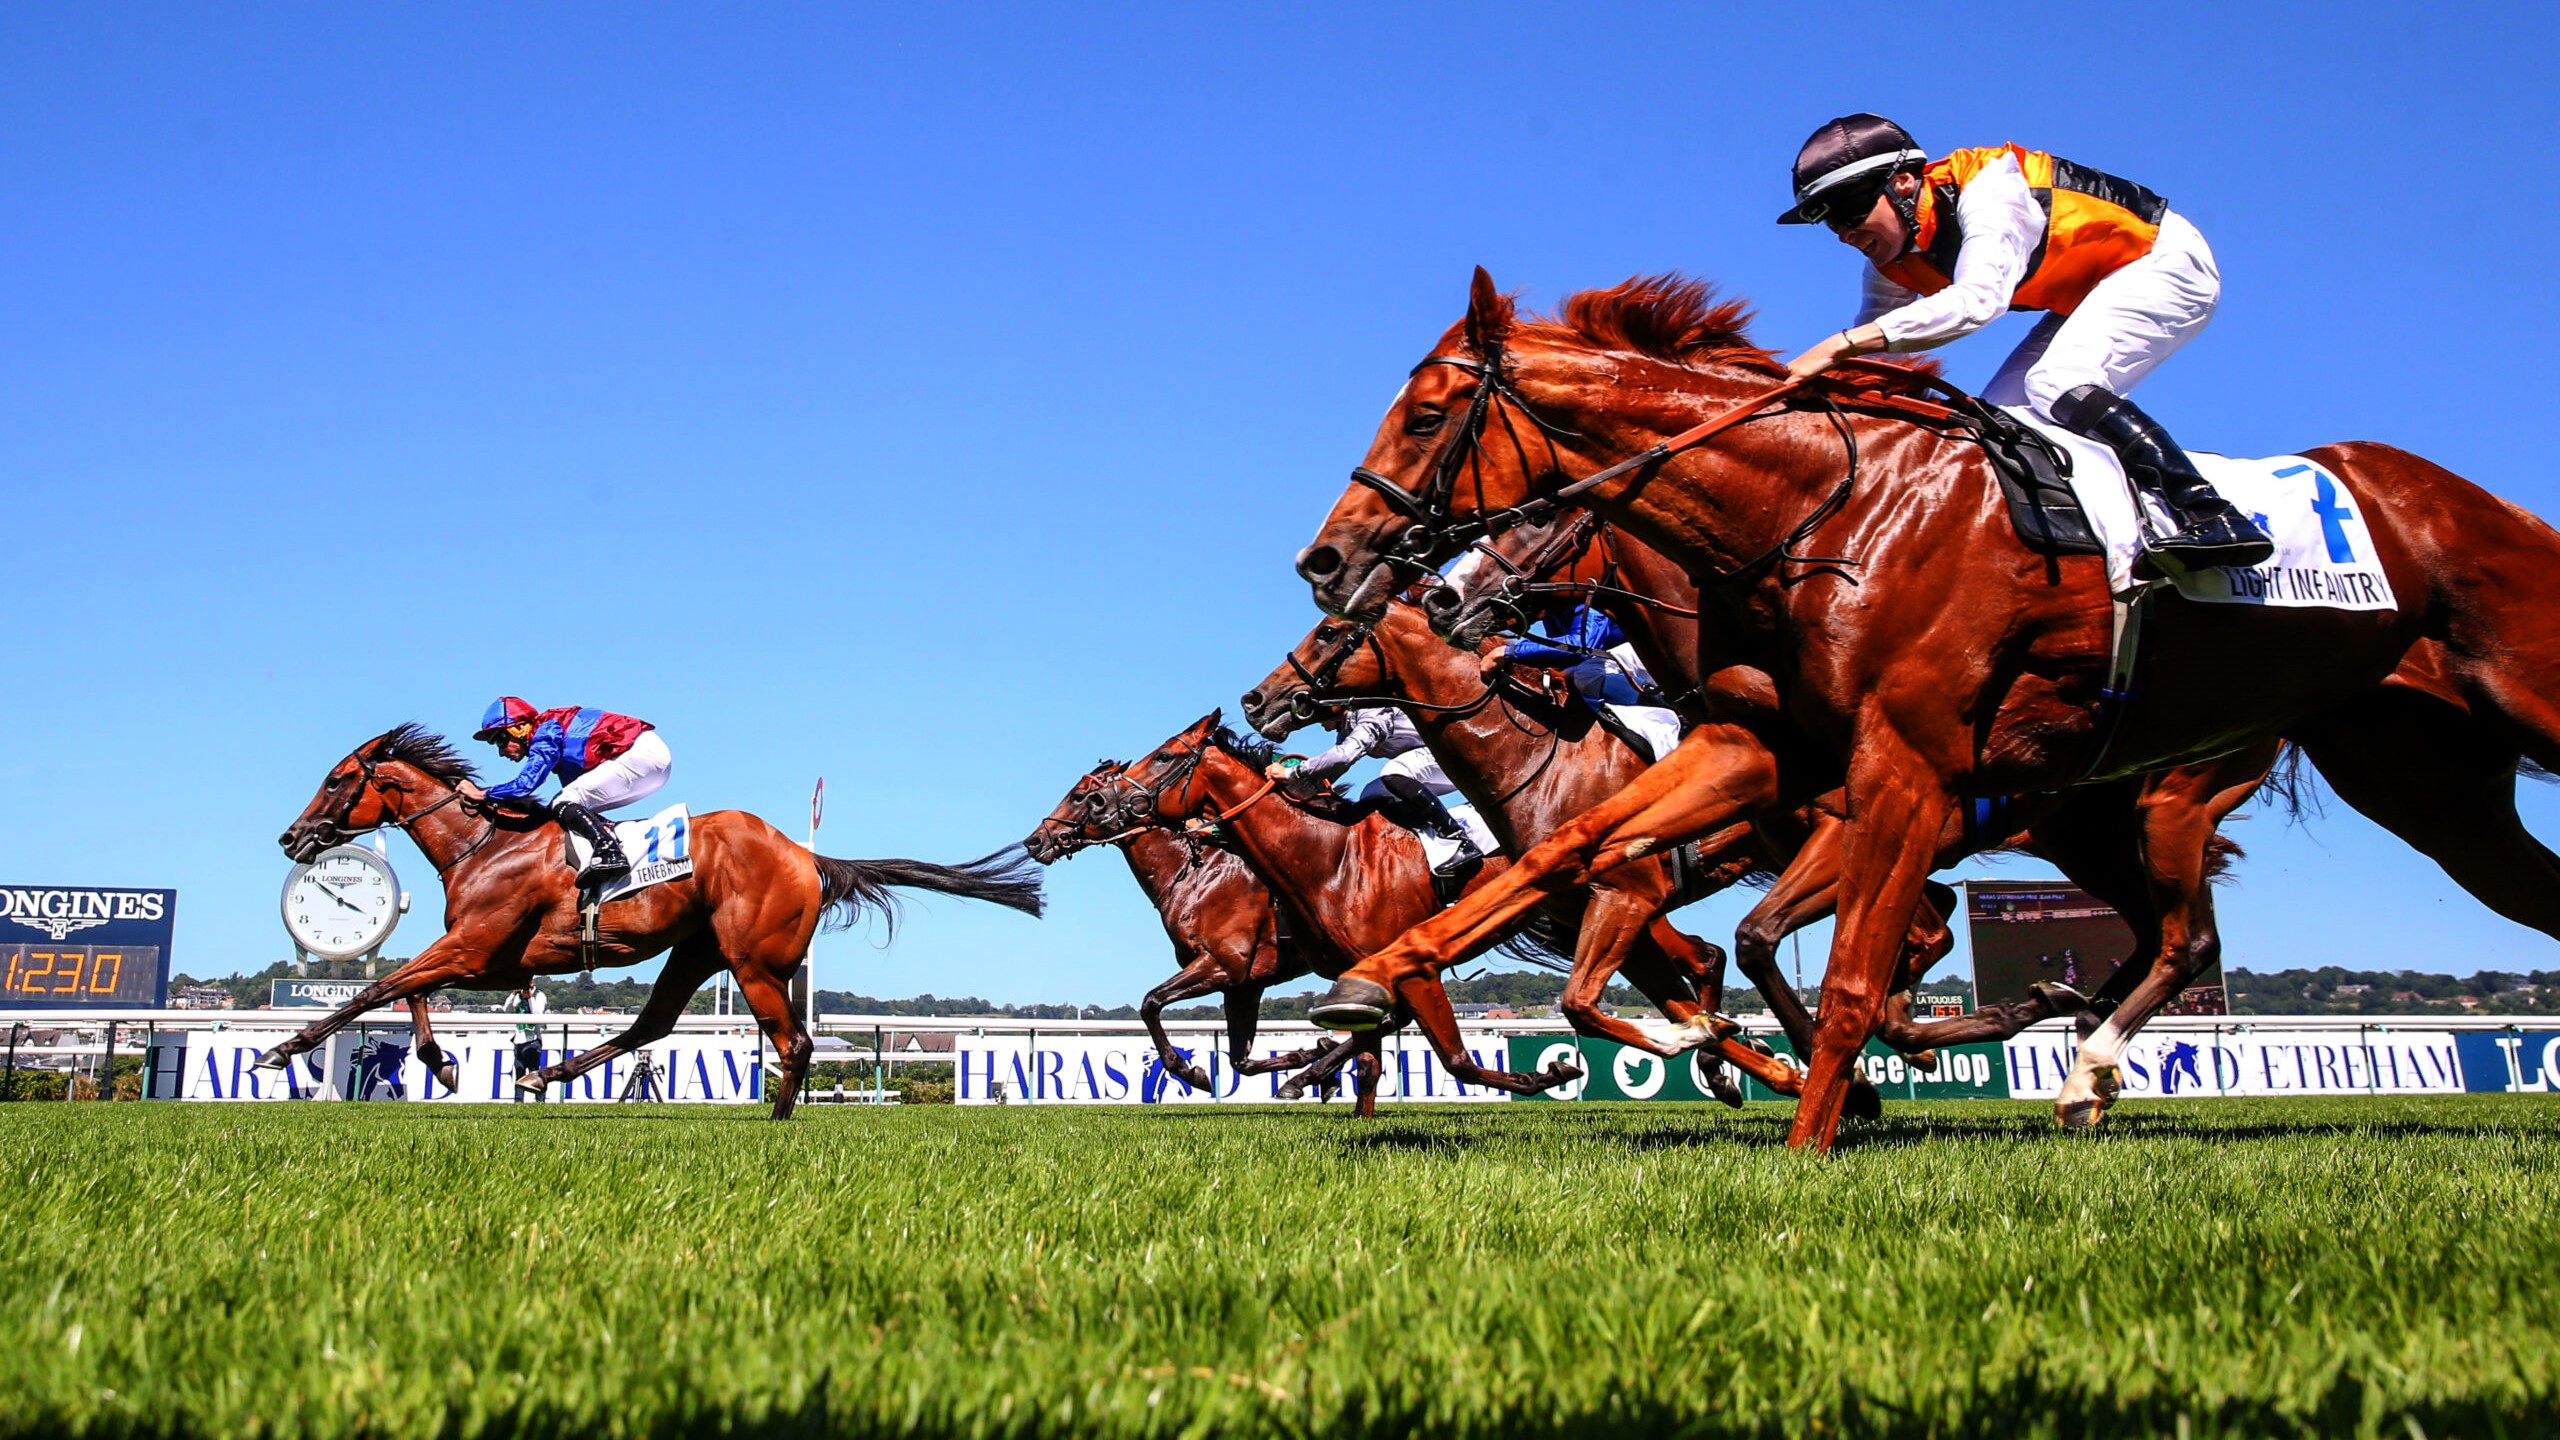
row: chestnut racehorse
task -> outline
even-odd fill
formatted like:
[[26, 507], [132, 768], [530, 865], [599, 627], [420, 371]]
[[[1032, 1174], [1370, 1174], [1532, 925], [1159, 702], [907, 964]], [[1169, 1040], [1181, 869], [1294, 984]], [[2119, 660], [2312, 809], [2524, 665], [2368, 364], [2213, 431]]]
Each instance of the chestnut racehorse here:
[[[1419, 365], [1299, 567], [1326, 611], [1373, 618], [1413, 569], [1453, 552], [1472, 526], [1500, 529], [1542, 500], [1577, 499], [1684, 564], [1703, 586], [1702, 668], [1718, 718], [1633, 785], [1522, 859], [1506, 887], [1623, 863], [1665, 843], [1845, 781], [1839, 921], [1793, 1144], [1828, 1146], [1855, 1053], [1871, 1029], [1942, 832], [1973, 798], [2058, 791], [2095, 777], [2144, 774], [2292, 737], [2348, 803], [2415, 844], [2494, 910], [2560, 937], [2560, 861], [2522, 829], [2512, 799], [2518, 761], [2560, 766], [2560, 536], [2534, 517], [2414, 455], [2366, 442], [2307, 451], [2360, 505], [2398, 605], [2391, 613], [2205, 604], [2155, 596], [2141, 693], [2120, 704], [2112, 693], [2113, 617], [2102, 558], [2037, 554], [2017, 536], [1985, 452], [1965, 434], [1847, 405], [1785, 375], [1743, 332], [1738, 305], [1709, 306], [1693, 282], [1646, 280], [1568, 298], [1562, 323], [1525, 322], [1479, 270], [1468, 314]], [[1725, 716], [1775, 718], [1807, 742], [1799, 755], [1733, 745]], [[1493, 894], [1400, 945], [1430, 957], [1510, 897]], [[2073, 1081], [2120, 1058], [2124, 1035], [2114, 1018], [2083, 1046]], [[1392, 974], [1411, 959], [1388, 952], [1354, 970]]]
[[[759, 818], [740, 810], [693, 816], [690, 839], [695, 871], [604, 903], [592, 956], [597, 965], [628, 966], [666, 950], [670, 956], [641, 1011], [623, 1034], [519, 1081], [526, 1089], [565, 1080], [667, 1035], [693, 992], [726, 967], [783, 1064], [772, 1102], [773, 1119], [790, 1115], [814, 1045], [791, 1004], [787, 986], [823, 916], [844, 924], [874, 906], [894, 918], [892, 887], [924, 889], [1040, 914], [1040, 879], [1021, 857], [1000, 853], [957, 867], [905, 860], [849, 861], [815, 855]], [[466, 799], [454, 787], [474, 773], [443, 738], [407, 724], [367, 743], [332, 767], [303, 813], [279, 838], [287, 855], [301, 862], [354, 835], [385, 827], [403, 828], [436, 868], [446, 893], [445, 933], [410, 960], [266, 1054], [259, 1063], [279, 1067], [373, 1007], [406, 1000], [417, 1030], [418, 1055], [450, 1090], [458, 1078], [431, 1036], [425, 1001], [429, 992], [449, 986], [512, 990], [540, 975], [584, 968], [576, 875], [563, 859], [565, 835], [555, 824]]]
[[[1350, 818], [1348, 805], [1313, 781], [1271, 782], [1263, 773], [1275, 752], [1267, 745], [1248, 745], [1224, 729], [1215, 710], [1104, 780], [1102, 802], [1088, 806], [1078, 832], [1097, 840], [1143, 824], [1183, 828], [1198, 820], [1251, 866], [1306, 927], [1301, 933], [1315, 971], [1332, 979], [1429, 916], [1439, 902], [1419, 839], [1380, 813]], [[1484, 1069], [1465, 1050], [1449, 1000], [1435, 975], [1400, 992], [1405, 1008], [1422, 1028], [1454, 1078], [1518, 1094], [1540, 1092], [1579, 1077], [1579, 1069], [1561, 1060], [1536, 1074]], [[1476, 888], [1501, 871], [1505, 860], [1489, 856], [1466, 884]], [[1321, 1075], [1328, 1061], [1283, 1087], [1284, 1096]], [[1358, 1038], [1373, 1062], [1375, 1032]]]
[[[2116, 908], [2136, 934], [2133, 952], [2091, 1002], [2066, 986], [2040, 982], [2027, 997], [1944, 1020], [1912, 1021], [1898, 991], [1880, 1018], [1879, 1038], [1907, 1054], [1929, 1046], [2001, 1041], [2052, 1015], [2074, 1012], [2085, 1035], [2126, 1001], [2157, 964], [2173, 966], [2180, 981], [2157, 997], [2164, 1000], [2220, 957], [2209, 884], [2240, 851], [2213, 828], [2263, 781], [2265, 768], [2253, 750], [2175, 772], [2148, 785], [2119, 780], [1982, 808], [1940, 839], [1940, 868], [1989, 849], [2018, 849], [2060, 862], [2075, 881]], [[1678, 566], [1589, 511], [1573, 511], [1478, 542], [1479, 555], [1424, 595], [1434, 626], [1460, 652], [1470, 651], [1497, 625], [1516, 625], [1537, 608], [1563, 602], [1591, 603], [1615, 618], [1660, 681], [1668, 676], [1679, 696], [1696, 696], [1698, 588]], [[1767, 814], [1698, 843], [1704, 848], [1742, 831], [1786, 862], [1784, 872], [1738, 928], [1735, 954], [1802, 1055], [1811, 1053], [1813, 1021], [1777, 969], [1776, 948], [1787, 935], [1834, 913], [1844, 795], [1836, 791], [1801, 809]], [[1915, 981], [1951, 947], [1946, 925], [1958, 902], [1952, 891], [1932, 880], [1914, 923], [1900, 981]], [[2160, 953], [2163, 912], [2181, 914], [2184, 942], [2174, 956]], [[2094, 1124], [2105, 1106], [2064, 1100], [2057, 1111], [2066, 1124]], [[2132, 1031], [2152, 1008], [2127, 1011]]]
[[1146, 824], [1101, 842], [1082, 835], [1081, 823], [1119, 767], [1108, 761], [1080, 779], [1023, 844], [1028, 856], [1045, 866], [1098, 843], [1119, 848], [1144, 894], [1157, 911], [1182, 968], [1144, 995], [1139, 1011], [1166, 1070], [1205, 1092], [1213, 1085], [1210, 1073], [1178, 1052], [1163, 1027], [1164, 1007], [1215, 991], [1222, 996], [1231, 1069], [1238, 1075], [1255, 1075], [1310, 1064], [1322, 1053], [1305, 1049], [1259, 1060], [1250, 1055], [1258, 1027], [1260, 999], [1269, 987], [1311, 973], [1302, 947], [1283, 942], [1276, 897], [1245, 862], [1202, 838]]
[[[1443, 769], [1491, 827], [1505, 853], [1517, 854], [1632, 781], [1651, 761], [1605, 726], [1571, 689], [1543, 670], [1539, 687], [1506, 670], [1484, 678], [1477, 653], [1452, 649], [1433, 634], [1421, 610], [1399, 599], [1375, 622], [1321, 622], [1241, 702], [1246, 719], [1268, 738], [1279, 741], [1324, 708], [1388, 704], [1406, 713]], [[1720, 1017], [1724, 953], [1672, 926], [1663, 915], [1680, 884], [1668, 854], [1613, 872], [1609, 883], [1630, 892], [1632, 903], [1603, 912], [1581, 894], [1558, 895], [1548, 908], [1559, 929], [1577, 933], [1574, 967], [1559, 1006], [1578, 1031], [1669, 1056], [1703, 1045], [1715, 1061], [1731, 1061], [1786, 1095], [1799, 1089], [1795, 1071], [1739, 1038], [1739, 1027]], [[1661, 994], [1663, 1012], [1686, 1032], [1674, 1043], [1657, 1040], [1602, 1006], [1607, 983], [1629, 962], [1648, 994]], [[1767, 857], [1748, 844], [1706, 859], [1698, 893], [1719, 889], [1765, 867]], [[1711, 1064], [1709, 1088], [1739, 1106], [1740, 1089]]]

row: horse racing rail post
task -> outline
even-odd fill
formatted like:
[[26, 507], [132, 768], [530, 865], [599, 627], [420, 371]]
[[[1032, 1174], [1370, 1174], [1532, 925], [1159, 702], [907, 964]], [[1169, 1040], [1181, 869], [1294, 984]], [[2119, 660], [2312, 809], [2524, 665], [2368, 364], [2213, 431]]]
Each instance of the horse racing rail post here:
[[[383, 1010], [282, 1073], [256, 1071], [255, 1060], [308, 1017], [299, 1010], [0, 1011], [18, 1070], [94, 1074], [112, 1054], [142, 1057], [144, 1098], [230, 1102], [328, 1098], [514, 1104], [517, 1073], [579, 1051], [624, 1027], [623, 1015], [441, 1011], [436, 1024], [462, 1059], [462, 1086], [446, 1092], [415, 1059], [406, 1018]], [[2164, 1017], [2147, 1030], [2124, 1060], [2124, 1093], [2134, 1099], [2363, 1094], [2560, 1093], [2560, 1019], [2493, 1017]], [[872, 1071], [873, 1085], [853, 1096], [882, 1099], [901, 1065], [949, 1064], [959, 1104], [1272, 1103], [1282, 1076], [1237, 1077], [1225, 1063], [1223, 1022], [1171, 1020], [1166, 1028], [1209, 1069], [1213, 1087], [1204, 1092], [1165, 1072], [1137, 1021], [842, 1015], [820, 1016], [819, 1034], [843, 1042], [820, 1058]], [[741, 1017], [689, 1015], [665, 1041], [542, 1094], [543, 1101], [759, 1102], [773, 1055]], [[1470, 1021], [1464, 1039], [1485, 1064], [1533, 1067], [1571, 1058], [1584, 1077], [1533, 1103], [1708, 1099], [1691, 1057], [1667, 1058], [1572, 1034], [1559, 1019]], [[2050, 1098], [2070, 1069], [2077, 1043], [2065, 1021], [2034, 1027], [2003, 1044], [1951, 1048], [1930, 1073], [1875, 1045], [1861, 1063], [1887, 1098]], [[1387, 1038], [1383, 1100], [1476, 1104], [1504, 1097], [1454, 1080], [1418, 1036]], [[1321, 1032], [1301, 1021], [1265, 1023], [1259, 1044], [1273, 1052], [1304, 1047]], [[1784, 1047], [1766, 1016], [1751, 1016], [1745, 1029]]]

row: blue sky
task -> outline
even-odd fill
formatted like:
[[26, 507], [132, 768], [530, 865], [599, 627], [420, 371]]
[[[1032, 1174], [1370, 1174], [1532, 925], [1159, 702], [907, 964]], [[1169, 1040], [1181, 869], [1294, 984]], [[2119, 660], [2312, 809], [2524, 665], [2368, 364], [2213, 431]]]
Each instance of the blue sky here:
[[[1937, 7], [1923, 17], [1760, 7], [1473, 6], [1024, 8], [16, 7], [0, 15], [0, 586], [14, 702], [0, 708], [0, 881], [177, 886], [179, 968], [219, 974], [279, 959], [277, 835], [339, 754], [409, 718], [461, 734], [496, 693], [622, 709], [659, 723], [679, 758], [671, 797], [801, 824], [812, 779], [828, 777], [827, 852], [959, 859], [1019, 838], [1097, 755], [1130, 755], [1255, 681], [1315, 618], [1290, 568], [1411, 362], [1459, 311], [1472, 264], [1532, 299], [1679, 267], [1752, 297], [1769, 344], [1808, 344], [1846, 318], [1856, 258], [1817, 232], [1772, 226], [1803, 133], [1851, 108], [1893, 113], [1933, 149], [2017, 139], [2144, 182], [2200, 223], [2225, 272], [2221, 315], [2141, 396], [2192, 444], [2246, 454], [2369, 437], [2417, 450], [2548, 516], [2560, 513], [2543, 421], [2559, 288], [2540, 219], [2560, 178], [2549, 7]], [[2489, 915], [2415, 855], [2338, 806], [2304, 830], [2264, 817], [2234, 829], [2252, 855], [2221, 904], [2233, 964], [2552, 968], [2560, 947]], [[1162, 934], [1115, 857], [1058, 866], [1047, 922], [929, 902], [889, 950], [860, 933], [819, 942], [823, 985], [1117, 1004], [1168, 972]], [[2022, 324], [1948, 351], [1957, 379], [1983, 379]], [[1725, 939], [1747, 895], [1688, 912], [1699, 932]], [[2560, 795], [2534, 788], [2528, 820], [2560, 835]], [[393, 948], [432, 937], [430, 893]], [[398, 841], [406, 883], [431, 893], [433, 873]]]

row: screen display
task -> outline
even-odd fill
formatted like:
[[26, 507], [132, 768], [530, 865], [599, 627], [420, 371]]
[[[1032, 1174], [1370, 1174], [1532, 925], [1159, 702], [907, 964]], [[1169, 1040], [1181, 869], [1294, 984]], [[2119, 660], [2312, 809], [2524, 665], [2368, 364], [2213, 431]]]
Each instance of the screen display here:
[[[2036, 981], [2055, 981], [2094, 997], [2132, 953], [2136, 939], [2131, 929], [2110, 907], [2078, 888], [2062, 883], [1969, 881], [1967, 887], [1969, 933], [1978, 1003], [1992, 1005], [2025, 998]], [[2162, 1010], [2169, 1014], [2227, 1014], [2223, 975], [2218, 963], [2198, 976]]]
[[0, 1009], [156, 1008], [165, 1002], [176, 894], [170, 889], [0, 885]]
[[40, 942], [7, 946], [0, 954], [0, 1009], [36, 1005], [108, 1005], [157, 1007], [162, 991], [161, 947], [89, 945]]

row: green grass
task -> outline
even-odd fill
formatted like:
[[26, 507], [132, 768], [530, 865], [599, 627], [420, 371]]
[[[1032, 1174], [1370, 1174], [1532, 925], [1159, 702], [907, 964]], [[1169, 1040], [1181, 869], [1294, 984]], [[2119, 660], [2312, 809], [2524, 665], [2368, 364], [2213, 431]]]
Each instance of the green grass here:
[[1821, 1160], [1783, 1150], [1784, 1111], [1584, 1106], [1401, 1111], [1364, 1126], [1338, 1110], [823, 1110], [778, 1127], [742, 1111], [552, 1107], [6, 1105], [0, 1149], [11, 1169], [0, 1249], [0, 1435], [1374, 1434], [1615, 1435], [2539, 1434], [2560, 1426], [2560, 1101], [2484, 1097], [2129, 1105], [2096, 1141], [2058, 1136], [2036, 1104], [1907, 1105]]

